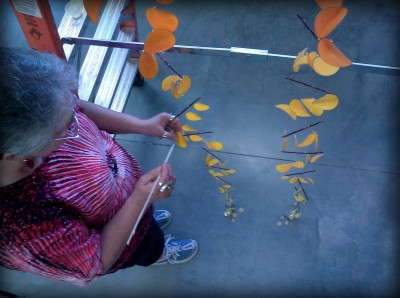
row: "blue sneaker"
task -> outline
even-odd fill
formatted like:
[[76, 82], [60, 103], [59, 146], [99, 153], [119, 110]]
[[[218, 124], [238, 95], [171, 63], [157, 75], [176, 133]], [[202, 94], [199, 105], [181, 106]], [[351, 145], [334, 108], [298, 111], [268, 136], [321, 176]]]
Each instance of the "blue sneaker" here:
[[198, 250], [198, 246], [196, 241], [191, 239], [179, 240], [174, 240], [175, 238], [170, 235], [165, 235], [165, 242], [164, 251], [162, 256], [154, 265], [161, 265], [169, 263], [172, 264], [179, 264], [184, 263], [192, 259], [196, 254]]
[[167, 227], [171, 222], [172, 221], [172, 217], [170, 212], [166, 210], [155, 210], [153, 214], [153, 216], [160, 228], [163, 229]]

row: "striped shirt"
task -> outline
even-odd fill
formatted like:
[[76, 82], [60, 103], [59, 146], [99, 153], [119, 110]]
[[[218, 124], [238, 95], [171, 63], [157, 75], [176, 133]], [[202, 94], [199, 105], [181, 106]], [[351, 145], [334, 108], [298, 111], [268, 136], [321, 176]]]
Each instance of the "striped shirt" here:
[[[109, 134], [100, 130], [86, 115], [79, 110], [77, 114], [80, 125], [80, 138], [68, 140], [48, 157], [31, 175], [13, 184], [0, 188], [0, 214], [1, 218], [0, 235], [0, 264], [10, 269], [23, 271], [82, 286], [102, 274], [100, 230], [118, 211], [133, 191], [136, 183], [142, 174], [142, 170], [135, 159], [113, 140]], [[148, 229], [153, 208], [149, 208], [143, 217], [134, 237], [113, 266], [107, 273], [115, 272], [129, 262]]]

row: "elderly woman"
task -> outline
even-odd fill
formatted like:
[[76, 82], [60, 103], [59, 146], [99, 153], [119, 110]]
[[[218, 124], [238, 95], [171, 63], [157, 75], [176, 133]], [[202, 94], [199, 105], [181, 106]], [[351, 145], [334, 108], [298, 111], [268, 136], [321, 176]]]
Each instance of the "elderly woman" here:
[[182, 263], [192, 258], [197, 252], [197, 243], [193, 240], [175, 240], [171, 236], [165, 237], [159, 226], [168, 224], [171, 214], [167, 211], [153, 211], [152, 203], [145, 212], [128, 246], [127, 241], [158, 176], [161, 182], [151, 198], [151, 203], [170, 196], [175, 178], [170, 164], [164, 164], [143, 175], [142, 170], [134, 158], [112, 139], [110, 134], [137, 133], [176, 140], [175, 131], [181, 130], [178, 118], [169, 126], [170, 115], [162, 113], [145, 120], [109, 110], [77, 98], [77, 75], [67, 63], [52, 55], [31, 50], [0, 48], [0, 195], [1, 205], [0, 264], [8, 268], [32, 273], [82, 286], [102, 275], [135, 265], [146, 266], [153, 264]]

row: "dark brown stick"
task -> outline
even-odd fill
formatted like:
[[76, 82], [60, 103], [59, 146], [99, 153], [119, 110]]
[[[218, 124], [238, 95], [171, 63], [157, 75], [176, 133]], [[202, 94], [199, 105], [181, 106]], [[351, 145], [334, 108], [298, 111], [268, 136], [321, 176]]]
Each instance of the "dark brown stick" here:
[[330, 94], [334, 94], [334, 93], [320, 88], [315, 86], [310, 85], [306, 83], [300, 81], [287, 77], [286, 78], [286, 79], [303, 85], [320, 91]]
[[310, 128], [323, 122], [324, 122], [324, 120], [320, 120], [322, 121], [319, 121], [315, 123], [312, 124], [300, 129], [284, 135], [284, 136], [281, 137], [283, 138], [289, 136], [302, 131]]

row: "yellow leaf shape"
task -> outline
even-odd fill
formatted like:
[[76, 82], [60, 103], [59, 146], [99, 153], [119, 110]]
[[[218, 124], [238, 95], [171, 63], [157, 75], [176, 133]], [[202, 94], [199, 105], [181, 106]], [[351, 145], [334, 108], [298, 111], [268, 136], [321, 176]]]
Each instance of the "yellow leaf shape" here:
[[210, 107], [208, 105], [200, 103], [196, 103], [195, 102], [194, 107], [197, 111], [205, 111], [209, 109]]
[[180, 99], [183, 95], [184, 94], [179, 94], [177, 91], [178, 87], [175, 86], [175, 84], [171, 83], [171, 90], [172, 96], [176, 99]]
[[313, 62], [313, 68], [316, 73], [322, 76], [330, 76], [336, 73], [337, 73], [340, 68], [335, 66], [332, 66], [327, 63], [320, 57], [316, 57]]
[[296, 202], [301, 202], [306, 200], [303, 194], [299, 193], [296, 198]]
[[212, 176], [217, 177], [221, 177], [224, 175], [222, 173], [213, 171], [214, 170], [209, 170], [209, 172]]
[[222, 187], [219, 187], [220, 193], [225, 193], [226, 190]]
[[193, 132], [198, 130], [186, 124], [184, 125], [182, 125], [182, 130], [186, 132]]
[[312, 114], [316, 116], [320, 116], [322, 115], [324, 110], [320, 108], [317, 106], [313, 105], [313, 102], [315, 102], [315, 99], [311, 98], [306, 98], [308, 99], [301, 99], [301, 101]]
[[278, 172], [283, 173], [287, 172], [293, 167], [292, 164], [280, 164], [275, 167]]
[[161, 29], [165, 29], [170, 31], [173, 32], [177, 29], [178, 25], [178, 18], [173, 14], [167, 11], [155, 8], [147, 8], [146, 13], [146, 17], [151, 26], [154, 30]]
[[318, 154], [314, 156], [310, 159], [310, 163], [312, 163], [316, 162], [319, 158], [323, 156], [323, 154]]
[[283, 150], [287, 150], [289, 139], [288, 141], [288, 137], [285, 137], [284, 139]]
[[301, 177], [298, 177], [299, 181], [302, 183], [310, 183], [308, 181]]
[[173, 75], [166, 77], [162, 82], [162, 89], [163, 91], [167, 91], [171, 89], [171, 84], [174, 84], [180, 79], [179, 76], [175, 75]]
[[155, 78], [158, 72], [158, 64], [155, 55], [150, 53], [144, 52], [140, 55], [139, 62], [139, 68], [140, 74], [145, 78], [150, 79]]
[[298, 181], [300, 181], [302, 183], [308, 183], [308, 181], [303, 178], [295, 176], [296, 177], [293, 177], [289, 179], [289, 183], [292, 184]]
[[297, 147], [305, 147], [310, 145], [315, 142], [317, 137], [316, 134], [312, 133], [308, 135], [301, 143], [297, 144]]
[[310, 117], [310, 115], [307, 111], [303, 104], [298, 100], [296, 99], [292, 99], [289, 105], [289, 106], [292, 111], [298, 116], [303, 117]]
[[177, 131], [175, 133], [178, 139], [176, 142], [176, 146], [177, 145], [182, 148], [186, 148], [187, 147], [187, 143], [186, 139], [182, 136], [181, 132]]
[[216, 150], [218, 151], [222, 150], [223, 146], [223, 144], [219, 142], [213, 141], [211, 142], [205, 142], [208, 148], [208, 149], [212, 150]]
[[302, 161], [298, 161], [291, 163], [292, 166], [296, 168], [303, 168], [305, 167], [305, 163]]
[[311, 156], [310, 154], [307, 154], [305, 159], [305, 163], [306, 163], [310, 162]]
[[319, 56], [317, 52], [313, 51], [311, 52], [307, 55], [307, 57], [308, 63], [311, 68], [313, 68], [313, 63], [316, 57], [317, 58]]
[[316, 137], [315, 142], [315, 150], [318, 150], [318, 146], [319, 142], [318, 134], [314, 131], [312, 132], [314, 133]]
[[202, 119], [200, 116], [192, 112], [188, 112], [187, 114], [186, 112], [186, 118], [191, 121], [198, 121]]
[[332, 94], [328, 94], [324, 96], [312, 103], [313, 105], [324, 110], [331, 110], [335, 108], [338, 104], [339, 103], [338, 98], [336, 95]]
[[306, 180], [310, 182], [311, 184], [315, 185], [315, 184], [312, 178], [307, 178]]
[[190, 135], [189, 137], [191, 141], [195, 142], [199, 142], [203, 140], [203, 138], [197, 135]]
[[171, 48], [175, 45], [176, 39], [172, 32], [168, 30], [163, 29], [159, 29], [151, 32], [147, 37], [144, 43], [144, 51], [150, 53], [158, 53], [163, 52]]
[[306, 54], [307, 49], [306, 47], [303, 51], [298, 54], [294, 61], [293, 66], [293, 70], [294, 72], [298, 72], [300, 70], [300, 66], [308, 63], [307, 59], [307, 55]]
[[225, 171], [228, 172], [226, 173], [232, 174], [236, 172], [237, 171], [233, 169], [229, 169]]
[[289, 179], [289, 176], [283, 175], [285, 176], [281, 176], [282, 181], [283, 180], [285, 180]]
[[279, 104], [275, 106], [276, 108], [280, 109], [285, 112], [294, 120], [296, 120], [297, 116], [296, 115], [291, 109], [289, 106], [290, 105], [283, 104]]
[[182, 77], [181, 81], [180, 81], [176, 91], [177, 93], [182, 95], [186, 93], [190, 88], [191, 84], [191, 80], [189, 76], [186, 75]]
[[[218, 160], [217, 159], [213, 159], [212, 155], [210, 154], [208, 154], [206, 158], [206, 162], [205, 160], [207, 166], [212, 166], [218, 163]], [[215, 161], [217, 162], [214, 162]]]
[[227, 189], [231, 189], [232, 188], [231, 185], [227, 184], [226, 184], [222, 186], [223, 188]]

